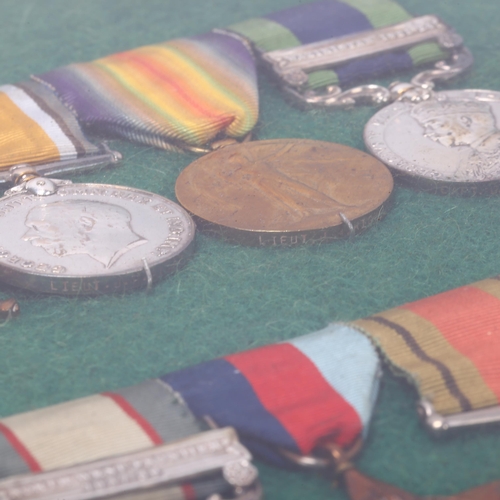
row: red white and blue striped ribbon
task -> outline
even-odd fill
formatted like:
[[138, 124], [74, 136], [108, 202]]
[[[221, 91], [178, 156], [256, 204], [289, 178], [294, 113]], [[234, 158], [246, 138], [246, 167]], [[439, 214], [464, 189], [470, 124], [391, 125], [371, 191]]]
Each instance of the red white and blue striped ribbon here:
[[323, 439], [328, 436], [341, 446], [349, 445], [367, 429], [378, 390], [379, 374], [379, 361], [375, 349], [366, 337], [353, 328], [333, 323], [323, 330], [285, 342], [271, 345], [228, 356], [169, 374], [160, 378], [180, 394], [196, 416], [209, 415], [220, 426], [232, 426], [237, 429], [244, 444], [258, 455], [279, 464], [284, 463], [276, 448], [283, 448], [307, 455]]
[[367, 429], [378, 389], [379, 375], [379, 360], [374, 348], [366, 337], [352, 328], [342, 325], [330, 325], [324, 330], [289, 341], [228, 356], [178, 371], [133, 387], [89, 397], [5, 418], [0, 421], [0, 477], [65, 467], [114, 455], [133, 452], [184, 437], [200, 430], [199, 418], [209, 416], [220, 426], [232, 426], [238, 431], [242, 440], [257, 454], [281, 464], [280, 454], [275, 449], [282, 447], [301, 453], [309, 453], [324, 437], [331, 436], [341, 445], [348, 445]]

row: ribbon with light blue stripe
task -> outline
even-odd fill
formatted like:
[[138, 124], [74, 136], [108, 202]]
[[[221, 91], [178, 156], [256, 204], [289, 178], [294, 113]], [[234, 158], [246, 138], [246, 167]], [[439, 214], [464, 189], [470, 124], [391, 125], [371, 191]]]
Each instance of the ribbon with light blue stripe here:
[[308, 453], [323, 438], [333, 435], [336, 442], [346, 446], [367, 430], [378, 390], [380, 374], [379, 360], [374, 347], [366, 337], [351, 327], [340, 324], [333, 324], [320, 331], [286, 342], [256, 349], [214, 360], [165, 375], [161, 379], [179, 393], [196, 416], [208, 415], [220, 426], [232, 426], [237, 429], [243, 442], [255, 453], [279, 465], [285, 464], [277, 451], [279, 447], [300, 453]]
[[325, 379], [329, 382], [356, 411], [360, 417], [365, 431], [367, 430], [378, 391], [381, 374], [378, 370], [378, 358], [374, 358], [374, 350], [368, 338], [363, 335], [356, 334], [352, 327], [340, 324], [332, 324], [323, 330], [291, 340], [289, 343], [295, 346], [310, 359], [314, 360], [316, 366]]

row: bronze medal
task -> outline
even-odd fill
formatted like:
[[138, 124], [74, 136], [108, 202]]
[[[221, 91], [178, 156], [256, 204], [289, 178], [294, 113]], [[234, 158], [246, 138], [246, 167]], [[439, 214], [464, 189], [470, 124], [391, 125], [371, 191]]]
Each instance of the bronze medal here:
[[228, 241], [255, 246], [290, 246], [302, 244], [325, 242], [345, 237], [369, 227], [385, 215], [387, 202], [393, 190], [393, 179], [388, 169], [374, 157], [353, 148], [333, 143], [301, 139], [275, 139], [228, 146], [200, 158], [189, 165], [180, 175], [176, 183], [176, 194], [180, 203], [194, 215], [200, 229], [224, 238]]

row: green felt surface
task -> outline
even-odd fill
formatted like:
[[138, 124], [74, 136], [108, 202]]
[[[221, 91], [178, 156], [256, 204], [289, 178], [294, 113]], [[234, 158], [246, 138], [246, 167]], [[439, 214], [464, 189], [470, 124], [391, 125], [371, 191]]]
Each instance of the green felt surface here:
[[[314, 331], [334, 320], [350, 320], [499, 273], [499, 198], [445, 198], [397, 187], [394, 206], [385, 220], [353, 240], [304, 248], [283, 249], [239, 247], [198, 234], [196, 255], [182, 271], [157, 285], [153, 292], [94, 298], [66, 298], [38, 295], [0, 286], [0, 297], [14, 296], [20, 301], [23, 315], [0, 330], [0, 415], [4, 416], [101, 391], [125, 386], [213, 357]], [[7, 84], [60, 65], [179, 36], [192, 35], [295, 4], [300, 0], [181, 0], [2, 0], [0, 7], [0, 81]], [[494, 427], [461, 432], [441, 441], [432, 440], [420, 426], [414, 408], [416, 398], [412, 387], [386, 373], [373, 424], [359, 466], [365, 472], [420, 494], [448, 494], [500, 477], [500, 431]], [[499, 39], [500, 7], [496, 0], [400, 0], [415, 15], [434, 13], [459, 30], [477, 59], [473, 70], [447, 88], [488, 88], [500, 91]], [[364, 149], [362, 138], [363, 125], [375, 110], [368, 108], [343, 111], [300, 111], [287, 104], [279, 90], [264, 76], [260, 83], [262, 111], [256, 134], [258, 138], [299, 137], [333, 141]], [[125, 155], [121, 167], [78, 178], [82, 181], [130, 185], [173, 198], [176, 175], [194, 158], [116, 142], [111, 145]], [[314, 475], [282, 471], [260, 464], [268, 500], [345, 499], [345, 494]]]

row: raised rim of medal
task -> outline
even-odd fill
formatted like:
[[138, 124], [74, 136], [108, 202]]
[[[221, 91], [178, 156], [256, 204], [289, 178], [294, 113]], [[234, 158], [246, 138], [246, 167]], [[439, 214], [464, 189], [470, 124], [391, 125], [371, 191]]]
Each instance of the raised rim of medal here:
[[[383, 132], [386, 124], [392, 121], [397, 115], [405, 112], [415, 104], [407, 102], [396, 102], [383, 108], [368, 120], [364, 129], [363, 136], [365, 144], [369, 152], [381, 161], [390, 169], [398, 183], [432, 194], [464, 196], [487, 195], [500, 195], [500, 173], [497, 179], [472, 180], [464, 180], [454, 181], [450, 179], [432, 178], [430, 169], [428, 176], [425, 170], [421, 173], [415, 173], [415, 165], [392, 150], [384, 141]], [[436, 97], [463, 97], [469, 99], [476, 99], [482, 102], [500, 102], [500, 92], [481, 89], [456, 89], [436, 92]]]
[[[131, 291], [137, 288], [132, 282], [128, 285], [124, 282], [122, 287], [116, 280], [125, 280], [136, 275], [145, 273], [144, 265], [142, 261], [131, 267], [114, 272], [103, 274], [61, 274], [38, 271], [34, 272], [27, 268], [20, 269], [19, 266], [11, 265], [6, 261], [0, 259], [0, 271], [2, 281], [11, 285], [35, 292], [52, 293], [66, 295], [94, 295], [102, 293], [107, 293]], [[76, 183], [63, 187], [79, 189], [85, 188], [90, 189], [103, 189], [118, 190], [124, 192], [130, 192], [145, 196], [161, 204], [173, 207], [178, 214], [182, 215], [187, 227], [184, 240], [179, 248], [149, 263], [156, 282], [180, 268], [188, 261], [193, 252], [194, 246], [196, 227], [189, 213], [177, 203], [161, 195], [144, 190], [127, 186], [92, 183]], [[50, 284], [52, 280], [67, 281], [71, 283], [80, 282], [82, 286], [78, 292], [52, 290]], [[94, 291], [90, 288], [87, 294], [83, 289], [83, 284], [100, 278], [104, 282], [109, 282], [109, 286], [103, 283], [104, 291]], [[123, 198], [113, 198], [116, 200], [131, 201]], [[153, 209], [157, 214], [161, 217], [160, 211]], [[10, 197], [8, 201], [14, 197]]]
[[[184, 200], [179, 188], [183, 180], [183, 173], [191, 168], [195, 168], [221, 153], [216, 151], [191, 162], [181, 173], [177, 180], [175, 189], [177, 200], [193, 217], [200, 231], [219, 237], [228, 242], [253, 246], [293, 246], [303, 244], [311, 244], [327, 242], [340, 239], [344, 239], [352, 234], [352, 228], [343, 222], [333, 225], [327, 225], [310, 229], [286, 229], [274, 230], [241, 228], [225, 225], [219, 222], [210, 220], [197, 213], [190, 204]], [[288, 138], [284, 139], [269, 139], [245, 143], [245, 147], [255, 147], [262, 145], [276, 143], [289, 143], [293, 141], [298, 141], [303, 143], [320, 144], [348, 150], [361, 157], [368, 157], [386, 176], [387, 181], [386, 192], [380, 204], [369, 211], [352, 220], [356, 234], [366, 229], [385, 216], [392, 201], [394, 183], [391, 171], [379, 159], [368, 153], [346, 145], [332, 142], [298, 138]], [[241, 145], [233, 145], [223, 149], [227, 152], [231, 148], [237, 148]]]

